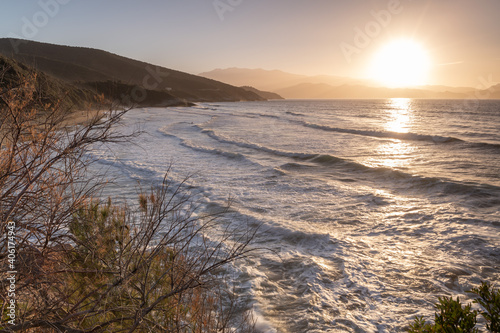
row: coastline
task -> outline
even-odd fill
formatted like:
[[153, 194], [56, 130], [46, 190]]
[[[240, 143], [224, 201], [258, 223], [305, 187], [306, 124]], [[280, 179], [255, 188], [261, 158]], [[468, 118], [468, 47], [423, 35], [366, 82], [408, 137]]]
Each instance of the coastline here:
[[63, 122], [63, 126], [70, 126], [83, 125], [87, 123], [92, 119], [98, 116], [102, 116], [104, 114], [108, 112], [110, 112], [110, 110], [95, 109], [91, 109], [89, 110], [82, 110], [74, 111], [68, 114]]

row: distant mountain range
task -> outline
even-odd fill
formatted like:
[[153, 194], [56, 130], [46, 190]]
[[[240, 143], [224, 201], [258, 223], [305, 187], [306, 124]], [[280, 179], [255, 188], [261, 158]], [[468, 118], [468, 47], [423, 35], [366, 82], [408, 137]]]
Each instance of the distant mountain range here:
[[258, 94], [259, 91], [253, 91], [237, 87], [210, 79], [138, 61], [100, 50], [88, 48], [64, 46], [30, 41], [2, 38], [0, 42], [0, 55], [18, 62], [26, 66], [30, 66], [50, 77], [66, 84], [73, 88], [105, 95], [107, 99], [117, 101], [125, 105], [155, 106], [186, 105], [192, 102], [233, 101], [256, 101], [265, 99]]
[[225, 69], [216, 69], [212, 71], [199, 74], [201, 76], [227, 83], [230, 82], [234, 85], [239, 86], [249, 85], [258, 89], [269, 91], [276, 92], [282, 89], [305, 83], [318, 84], [320, 83], [335, 86], [346, 84], [365, 84], [365, 81], [342, 77], [330, 76], [325, 75], [317, 76], [308, 76], [289, 73], [278, 70], [250, 69], [241, 68], [229, 68]]
[[360, 80], [342, 77], [330, 76], [309, 76], [293, 74], [276, 70], [233, 68], [226, 69], [216, 69], [212, 71], [199, 74], [204, 77], [239, 86], [247, 84], [256, 88], [274, 92], [285, 98], [294, 99], [347, 99], [394, 98], [400, 97], [413, 98], [425, 98], [444, 99], [483, 98], [500, 99], [500, 84], [480, 90], [468, 87], [454, 87], [431, 85], [412, 88], [386, 88], [367, 80]]

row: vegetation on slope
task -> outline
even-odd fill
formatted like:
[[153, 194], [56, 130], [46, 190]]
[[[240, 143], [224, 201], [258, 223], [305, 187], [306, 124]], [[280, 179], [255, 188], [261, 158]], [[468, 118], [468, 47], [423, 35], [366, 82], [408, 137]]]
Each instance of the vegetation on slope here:
[[0, 53], [27, 65], [34, 67], [38, 70], [70, 83], [78, 83], [86, 87], [94, 82], [113, 82], [141, 90], [155, 91], [167, 93], [164, 97], [172, 96], [176, 100], [185, 100], [189, 102], [218, 101], [241, 101], [264, 100], [260, 96], [250, 91], [213, 80], [127, 58], [103, 51], [89, 48], [64, 46], [23, 40], [0, 38]]
[[250, 86], [242, 86], [241, 88], [245, 89], [246, 90], [251, 91], [255, 93], [263, 98], [267, 100], [274, 99], [282, 99], [284, 98], [277, 94], [272, 92], [262, 91]]
[[[25, 82], [25, 78], [32, 77], [33, 82], [32, 86], [33, 92], [33, 97], [31, 101], [31, 106], [35, 106], [33, 103], [40, 105], [48, 104], [55, 105], [59, 103], [61, 96], [64, 96], [65, 107], [75, 106], [82, 109], [87, 103], [92, 103], [99, 99], [98, 95], [88, 89], [83, 89], [46, 75], [12, 59], [7, 58], [0, 55], [0, 84], [0, 92], [2, 95], [17, 89], [22, 89]], [[0, 105], [6, 106], [5, 101], [0, 98]]]
[[93, 145], [119, 142], [128, 143], [134, 136], [120, 134], [118, 124], [125, 111], [103, 113], [96, 116], [83, 125], [68, 127], [65, 123], [68, 113], [64, 103], [55, 99], [56, 94], [40, 95], [40, 77], [24, 67], [0, 66], [0, 180], [0, 228], [5, 236], [0, 239], [0, 332], [166, 332], [228, 332], [235, 328], [242, 332], [253, 330], [252, 321], [236, 309], [230, 290], [225, 287], [223, 266], [246, 255], [255, 230], [236, 234], [230, 226], [210, 238], [205, 237], [215, 228], [217, 214], [192, 214], [195, 207], [184, 184], [173, 185], [166, 175], [163, 182], [138, 193], [138, 205], [114, 205], [112, 200], [100, 200], [98, 196], [106, 181], [88, 173], [89, 159], [86, 153]]

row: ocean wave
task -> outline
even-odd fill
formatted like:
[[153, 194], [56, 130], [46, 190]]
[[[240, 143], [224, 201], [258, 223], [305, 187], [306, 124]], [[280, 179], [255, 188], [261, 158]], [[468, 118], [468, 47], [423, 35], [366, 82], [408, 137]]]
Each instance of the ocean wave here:
[[[298, 152], [289, 152], [263, 146], [253, 143], [237, 141], [224, 137], [212, 130], [206, 129], [202, 129], [202, 127], [198, 126], [201, 130], [202, 133], [204, 133], [213, 139], [221, 143], [230, 144], [245, 148], [252, 149], [282, 157], [286, 157], [301, 161], [305, 161], [327, 166], [339, 165], [350, 168], [352, 170], [365, 171], [370, 170], [374, 170], [374, 168], [369, 167], [351, 160], [342, 158], [327, 154], [304, 153]], [[307, 167], [304, 165], [288, 163], [280, 167], [284, 169], [296, 167]], [[395, 174], [403, 173], [389, 168], [376, 168], [383, 172], [391, 172]]]
[[304, 114], [300, 113], [293, 112], [289, 111], [286, 111], [285, 113], [290, 115], [297, 116], [305, 116]]
[[[487, 184], [483, 184], [470, 182], [463, 182], [447, 179], [415, 175], [387, 167], [373, 167], [351, 160], [327, 154], [317, 154], [281, 151], [277, 149], [265, 147], [254, 143], [242, 142], [223, 137], [212, 130], [203, 130], [201, 131], [213, 139], [223, 143], [236, 145], [244, 148], [248, 148], [283, 157], [288, 157], [292, 159], [327, 167], [336, 167], [352, 173], [369, 174], [376, 177], [375, 179], [389, 180], [393, 183], [397, 183], [398, 188], [403, 184], [406, 188], [427, 193], [430, 191], [439, 193], [441, 195], [466, 195], [472, 198], [493, 199], [500, 194], [500, 187]], [[278, 168], [284, 170], [298, 168], [307, 168], [307, 165], [295, 164], [286, 163]]]
[[[175, 138], [179, 140], [179, 144], [187, 148], [200, 152], [217, 155], [226, 157], [226, 158], [244, 161], [248, 162], [252, 164], [257, 164], [252, 161], [248, 160], [245, 156], [239, 153], [230, 152], [221, 150], [216, 148], [212, 148], [200, 146], [195, 144], [188, 140], [182, 138], [166, 131], [165, 129], [161, 129], [157, 131], [163, 135], [163, 136]], [[192, 127], [198, 127], [197, 125]]]
[[331, 155], [317, 155], [316, 157], [309, 159], [309, 161], [328, 166], [336, 165], [337, 166], [347, 167], [351, 171], [375, 176], [374, 180], [377, 179], [389, 180], [399, 188], [402, 184], [404, 188], [424, 193], [436, 193], [440, 196], [458, 195], [462, 195], [466, 196], [472, 200], [482, 200], [482, 206], [489, 206], [496, 205], [498, 196], [500, 195], [500, 187], [494, 185], [471, 182], [464, 182], [450, 179], [433, 177], [427, 177], [419, 175], [415, 175], [387, 167], [372, 167], [354, 161], [342, 159]]
[[475, 148], [490, 150], [500, 150], [500, 144], [493, 143], [477, 142], [467, 142], [467, 144]]
[[204, 147], [196, 145], [189, 141], [185, 140], [181, 140], [180, 144], [185, 147], [197, 151], [201, 152], [206, 153], [223, 156], [230, 159], [243, 160], [247, 160], [246, 157], [241, 154], [225, 151], [219, 149], [211, 148]]
[[131, 161], [125, 161], [117, 158], [113, 156], [108, 156], [96, 155], [90, 152], [86, 155], [93, 159], [99, 165], [115, 168], [114, 175], [118, 174], [125, 175], [131, 179], [140, 180], [153, 179], [157, 181], [162, 180], [163, 174], [150, 166], [137, 164]]
[[240, 160], [244, 160], [250, 162], [245, 156], [239, 153], [230, 152], [221, 150], [220, 149], [204, 147], [196, 145], [191, 142], [186, 140], [181, 140], [180, 144], [185, 147], [196, 151], [210, 154], [223, 156], [230, 159]]
[[194, 105], [196, 106], [191, 106], [191, 109], [206, 110], [210, 110], [214, 111], [218, 110], [217, 108], [208, 106], [198, 105]]
[[256, 115], [258, 115], [256, 116], [267, 118], [280, 119], [280, 117], [275, 115], [266, 114], [260, 113], [251, 113]]
[[199, 126], [194, 126], [200, 128], [202, 133], [204, 133], [213, 139], [221, 143], [230, 144], [238, 146], [244, 148], [248, 148], [261, 151], [268, 153], [277, 155], [285, 157], [289, 157], [299, 159], [308, 159], [316, 156], [316, 154], [298, 153], [289, 152], [285, 152], [275, 149], [266, 147], [256, 144], [247, 142], [235, 141], [217, 134], [212, 130], [204, 129]]
[[395, 132], [391, 131], [362, 130], [338, 128], [306, 122], [299, 121], [301, 122], [297, 122], [306, 127], [332, 132], [344, 133], [351, 134], [381, 138], [389, 138], [402, 140], [415, 141], [423, 141], [432, 142], [437, 144], [459, 142], [465, 142], [458, 138], [435, 135], [427, 135], [408, 132], [408, 133]]
[[474, 148], [500, 150], [500, 144], [483, 142], [468, 141], [458, 138], [448, 136], [432, 135], [421, 134], [409, 132], [405, 133], [391, 131], [361, 130], [339, 128], [322, 125], [301, 121], [294, 121], [303, 126], [330, 132], [344, 133], [371, 137], [395, 139], [409, 141], [420, 141], [431, 142], [437, 144], [462, 143]]

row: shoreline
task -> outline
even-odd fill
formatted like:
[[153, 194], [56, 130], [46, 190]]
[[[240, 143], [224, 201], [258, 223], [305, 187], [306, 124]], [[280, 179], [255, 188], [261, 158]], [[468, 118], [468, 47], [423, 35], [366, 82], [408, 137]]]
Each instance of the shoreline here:
[[[79, 109], [68, 113], [63, 122], [63, 126], [69, 126], [84, 125], [97, 116], [101, 116], [105, 114], [111, 112], [115, 112], [119, 110], [105, 109], [91, 109]], [[129, 109], [130, 110], [137, 108], [145, 108], [143, 107], [152, 108], [161, 108], [180, 107], [184, 107], [188, 108], [198, 105], [195, 103], [190, 102], [188, 103], [182, 103], [178, 105], [170, 105], [160, 106], [156, 105], [152, 106], [139, 106], [139, 105]]]
[[98, 116], [101, 116], [106, 113], [111, 111], [109, 110], [91, 109], [89, 110], [81, 110], [70, 112], [65, 118], [62, 124], [64, 127], [67, 126], [85, 125], [87, 123], [92, 119]]

